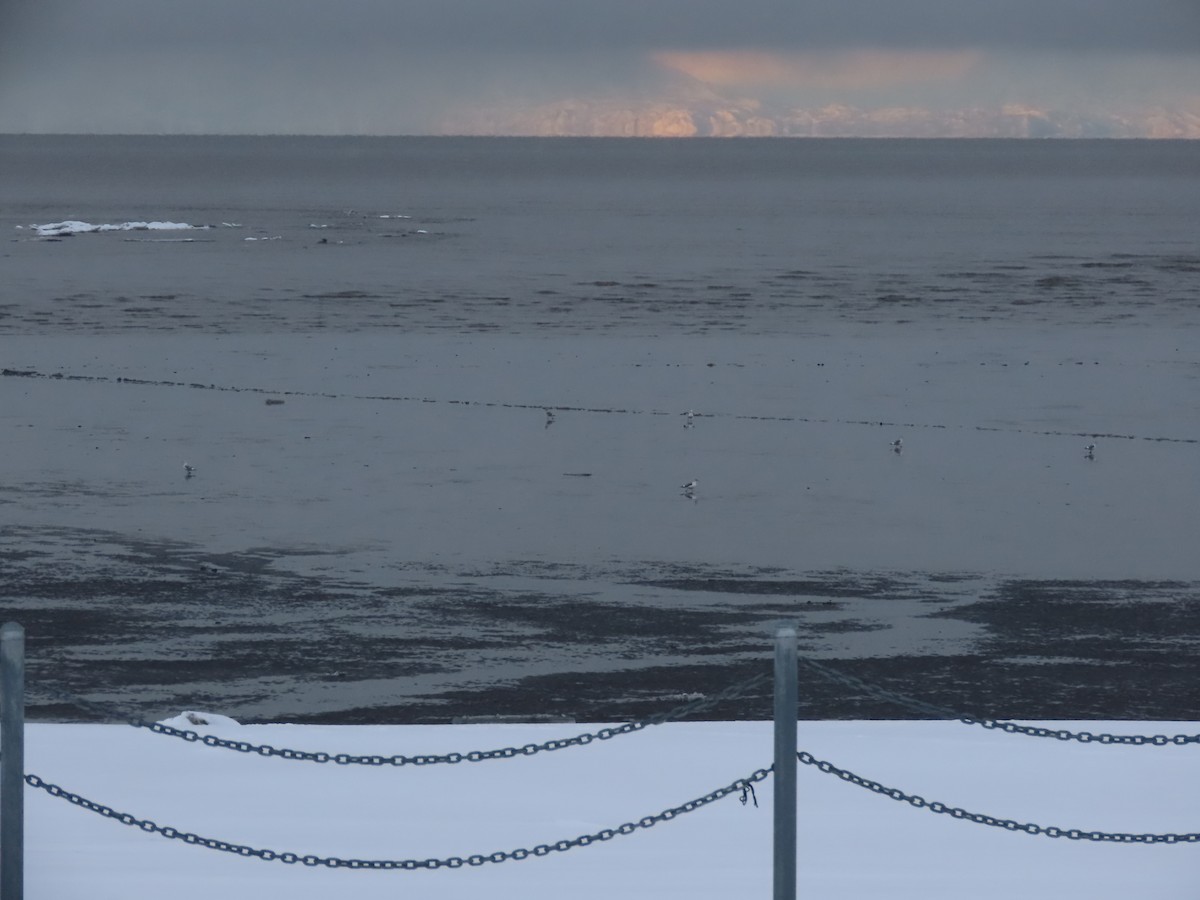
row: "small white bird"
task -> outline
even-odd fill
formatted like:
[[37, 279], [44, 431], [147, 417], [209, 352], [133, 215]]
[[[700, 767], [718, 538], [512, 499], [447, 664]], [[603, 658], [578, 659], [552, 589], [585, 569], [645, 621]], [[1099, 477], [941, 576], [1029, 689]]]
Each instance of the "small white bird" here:
[[690, 409], [685, 412], [681, 414], [686, 417], [684, 428], [689, 428], [694, 427], [694, 411]]
[[183, 466], [185, 470], [185, 478], [192, 478], [195, 471], [195, 467], [184, 461]]
[[680, 486], [684, 492], [694, 492], [698, 485], [698, 480], [694, 479]]
[[1085, 446], [1085, 458], [1090, 459], [1094, 459], [1094, 453], [1096, 446], [1094, 443], [1090, 443]]

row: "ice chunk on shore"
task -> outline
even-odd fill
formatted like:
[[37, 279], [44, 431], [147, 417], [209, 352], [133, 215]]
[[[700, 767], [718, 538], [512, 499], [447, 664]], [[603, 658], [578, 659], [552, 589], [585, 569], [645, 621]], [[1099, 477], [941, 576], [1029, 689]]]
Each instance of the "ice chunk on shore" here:
[[185, 711], [177, 716], [162, 720], [158, 724], [181, 730], [193, 730], [197, 727], [218, 728], [238, 727], [240, 723], [230, 717], [213, 713], [193, 711]]
[[74, 234], [116, 231], [159, 230], [173, 230], [202, 229], [210, 226], [195, 226], [185, 223], [159, 221], [149, 222], [129, 222], [114, 224], [94, 224], [73, 220], [41, 225], [31, 225], [30, 228], [42, 236], [56, 236]]

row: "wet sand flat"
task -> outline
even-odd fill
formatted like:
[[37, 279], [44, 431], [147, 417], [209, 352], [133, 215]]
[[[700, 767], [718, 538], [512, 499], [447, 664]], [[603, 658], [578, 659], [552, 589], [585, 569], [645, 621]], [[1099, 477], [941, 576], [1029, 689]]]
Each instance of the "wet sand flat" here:
[[[1200, 514], [1185, 490], [1200, 455], [1195, 419], [1185, 416], [1196, 374], [1171, 331], [1146, 329], [1133, 339], [1098, 328], [1086, 343], [1038, 330], [982, 335], [965, 328], [951, 338], [873, 339], [858, 333], [677, 339], [363, 334], [25, 336], [4, 338], [3, 419], [12, 450], [0, 495], [2, 608], [29, 628], [34, 718], [103, 718], [36, 691], [39, 682], [155, 716], [178, 705], [204, 705], [250, 721], [439, 722], [466, 715], [547, 715], [596, 720], [635, 717], [761, 671], [776, 626], [798, 624], [804, 653], [924, 701], [980, 715], [1188, 718], [1199, 569], [1193, 549]], [[914, 715], [840, 684], [806, 678], [804, 714], [824, 718]], [[713, 718], [764, 718], [770, 699], [762, 693], [712, 709]]]

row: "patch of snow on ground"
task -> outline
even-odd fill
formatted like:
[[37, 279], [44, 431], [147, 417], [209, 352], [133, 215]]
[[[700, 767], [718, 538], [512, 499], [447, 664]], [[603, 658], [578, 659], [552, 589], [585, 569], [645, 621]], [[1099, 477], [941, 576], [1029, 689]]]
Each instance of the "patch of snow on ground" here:
[[[538, 846], [618, 827], [706, 795], [771, 764], [772, 727], [770, 722], [673, 723], [586, 747], [461, 765], [355, 766], [286, 760], [204, 746], [121, 725], [30, 725], [27, 730], [27, 769], [45, 780], [112, 809], [196, 835], [273, 851], [368, 860], [462, 857]], [[412, 896], [445, 899], [570, 897], [574, 900], [620, 896], [702, 900], [771, 895], [773, 781], [757, 784], [757, 805], [739, 803], [739, 792], [650, 828], [523, 861], [410, 871], [346, 870], [262, 860], [172, 840], [98, 815], [27, 786], [26, 877], [28, 896], [65, 900], [168, 895], [183, 900], [277, 897], [320, 900], [338, 893], [365, 900]], [[1200, 886], [1193, 847], [1050, 839], [929, 813], [801, 765], [799, 772], [798, 884], [800, 897], [840, 898], [1081, 897], [1193, 897]], [[998, 733], [953, 722], [800, 722], [799, 748], [882, 784], [966, 810], [1046, 826], [1142, 833], [1200, 831], [1195, 745], [1140, 747], [1065, 742]], [[564, 725], [350, 726], [243, 725], [210, 713], [186, 712], [164, 722], [258, 745], [384, 757], [491, 749], [570, 736], [593, 727]], [[1076, 722], [1045, 725], [1097, 732], [1191, 734], [1195, 723]]]

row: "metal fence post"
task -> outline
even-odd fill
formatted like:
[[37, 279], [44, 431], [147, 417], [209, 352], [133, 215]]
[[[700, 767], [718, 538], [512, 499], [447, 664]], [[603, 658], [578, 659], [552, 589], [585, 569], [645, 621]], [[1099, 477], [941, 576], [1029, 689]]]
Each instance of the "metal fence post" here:
[[23, 880], [24, 740], [24, 628], [17, 623], [6, 623], [0, 630], [0, 747], [0, 900], [23, 900]]
[[797, 813], [797, 712], [798, 690], [797, 634], [793, 628], [782, 628], [777, 631], [775, 641], [774, 686], [774, 900], [796, 900]]

